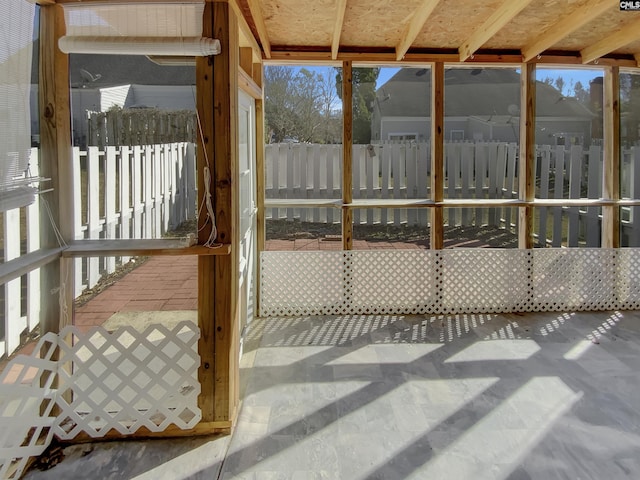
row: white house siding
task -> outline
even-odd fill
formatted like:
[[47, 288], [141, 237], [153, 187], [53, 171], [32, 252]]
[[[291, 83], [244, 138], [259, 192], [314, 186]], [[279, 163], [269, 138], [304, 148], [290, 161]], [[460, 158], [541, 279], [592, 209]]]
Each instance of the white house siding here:
[[427, 141], [430, 137], [430, 119], [427, 117], [383, 117], [381, 121], [381, 129], [379, 138], [372, 138], [373, 141], [386, 141], [390, 139], [390, 135], [398, 135], [415, 134], [418, 141]]
[[195, 110], [195, 86], [188, 85], [178, 86], [135, 85], [132, 85], [132, 93], [127, 100], [125, 107], [145, 107], [158, 108], [164, 110]]
[[[511, 119], [511, 124], [505, 120], [509, 117], [504, 116], [491, 124], [483, 119], [476, 117], [452, 117], [445, 117], [445, 140], [487, 141], [494, 140], [508, 142], [518, 142], [519, 118]], [[589, 119], [566, 117], [537, 117], [536, 122], [536, 144], [554, 145], [565, 140], [557, 140], [567, 134], [580, 135], [582, 139], [582, 144], [588, 147], [591, 143], [591, 123]], [[419, 141], [427, 141], [430, 137], [430, 117], [383, 117], [380, 123], [380, 132], [372, 130], [372, 141], [386, 141], [398, 135], [416, 134]]]
[[100, 89], [100, 111], [106, 111], [115, 106], [123, 108], [125, 106], [132, 87], [131, 85], [123, 85], [112, 87]]

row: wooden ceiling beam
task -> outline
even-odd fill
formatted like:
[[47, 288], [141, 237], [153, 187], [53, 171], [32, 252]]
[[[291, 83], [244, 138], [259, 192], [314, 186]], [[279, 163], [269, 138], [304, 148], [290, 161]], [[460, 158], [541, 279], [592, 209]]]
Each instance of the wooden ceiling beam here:
[[640, 28], [640, 18], [639, 18], [621, 28], [614, 33], [583, 49], [580, 52], [583, 64], [589, 63], [603, 56], [634, 41], [638, 40]]
[[267, 30], [259, 0], [247, 0], [248, 5], [255, 24], [265, 57], [270, 59], [271, 55], [271, 46]]
[[465, 61], [469, 58], [493, 36], [526, 7], [530, 4], [532, 0], [506, 0], [481, 26], [474, 31], [468, 39], [459, 48], [459, 59], [461, 62]]
[[336, 60], [338, 55], [340, 41], [346, 10], [347, 0], [338, 0], [336, 20], [334, 27], [332, 43], [331, 50], [331, 56], [333, 60]]
[[572, 11], [548, 28], [531, 43], [522, 48], [523, 61], [527, 62], [554, 45], [584, 25], [600, 16], [608, 9], [610, 9], [619, 3], [614, 0], [594, 0]]
[[427, 20], [438, 4], [440, 0], [423, 0], [422, 4], [414, 11], [410, 21], [406, 27], [398, 44], [396, 47], [396, 60], [398, 61], [402, 60], [408, 50], [424, 26]]
[[[329, 51], [320, 51], [282, 50], [272, 50], [271, 58], [266, 63], [282, 65], [299, 65], [307, 63], [336, 66], [340, 61], [352, 61], [359, 64], [391, 64], [408, 66], [440, 61], [450, 64], [456, 64], [460, 63], [458, 54], [452, 53], [407, 53], [401, 61], [396, 61], [395, 53], [350, 52], [340, 51], [337, 60], [333, 60]], [[496, 53], [478, 53], [465, 64], [502, 64], [519, 65], [522, 61], [522, 55], [516, 54], [494, 52]], [[549, 55], [543, 54], [532, 62], [543, 65], [582, 65], [579, 52], [573, 51], [564, 54]], [[636, 59], [607, 57], [599, 59], [599, 66], [617, 66], [627, 68], [638, 67]]]

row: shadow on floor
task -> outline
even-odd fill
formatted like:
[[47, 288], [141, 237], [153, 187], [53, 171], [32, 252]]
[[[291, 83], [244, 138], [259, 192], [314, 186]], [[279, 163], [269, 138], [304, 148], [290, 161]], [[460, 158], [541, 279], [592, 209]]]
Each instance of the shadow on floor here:
[[639, 478], [640, 474], [640, 341], [640, 312], [564, 313], [509, 315], [404, 316], [400, 315], [312, 317], [265, 319], [255, 322], [247, 337], [241, 375], [246, 388], [236, 429], [231, 437], [103, 443], [65, 448], [66, 459], [48, 472], [31, 472], [25, 479], [53, 478], [281, 479], [511, 479], [515, 480], [568, 478], [597, 479]]

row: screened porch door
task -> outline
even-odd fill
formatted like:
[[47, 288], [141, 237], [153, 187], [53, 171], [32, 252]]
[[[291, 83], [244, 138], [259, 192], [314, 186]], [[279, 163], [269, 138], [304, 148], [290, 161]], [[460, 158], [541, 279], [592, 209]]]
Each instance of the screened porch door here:
[[239, 195], [240, 219], [239, 246], [240, 257], [239, 264], [240, 273], [239, 278], [240, 322], [239, 326], [241, 338], [247, 325], [253, 317], [254, 307], [254, 296], [253, 291], [256, 272], [255, 264], [256, 256], [255, 232], [256, 228], [255, 181], [256, 150], [255, 127], [255, 100], [243, 92], [239, 90], [239, 163], [238, 161], [240, 189]]

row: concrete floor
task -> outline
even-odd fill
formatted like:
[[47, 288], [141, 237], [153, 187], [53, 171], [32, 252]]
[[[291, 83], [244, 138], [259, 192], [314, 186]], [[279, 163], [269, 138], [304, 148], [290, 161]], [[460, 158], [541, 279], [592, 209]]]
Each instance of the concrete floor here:
[[101, 443], [66, 447], [64, 460], [51, 470], [29, 472], [25, 479], [328, 479], [542, 479], [640, 479], [640, 312], [603, 312], [508, 315], [311, 317], [291, 319], [267, 319], [254, 322], [246, 340], [241, 372], [245, 393], [238, 424], [233, 436]]

